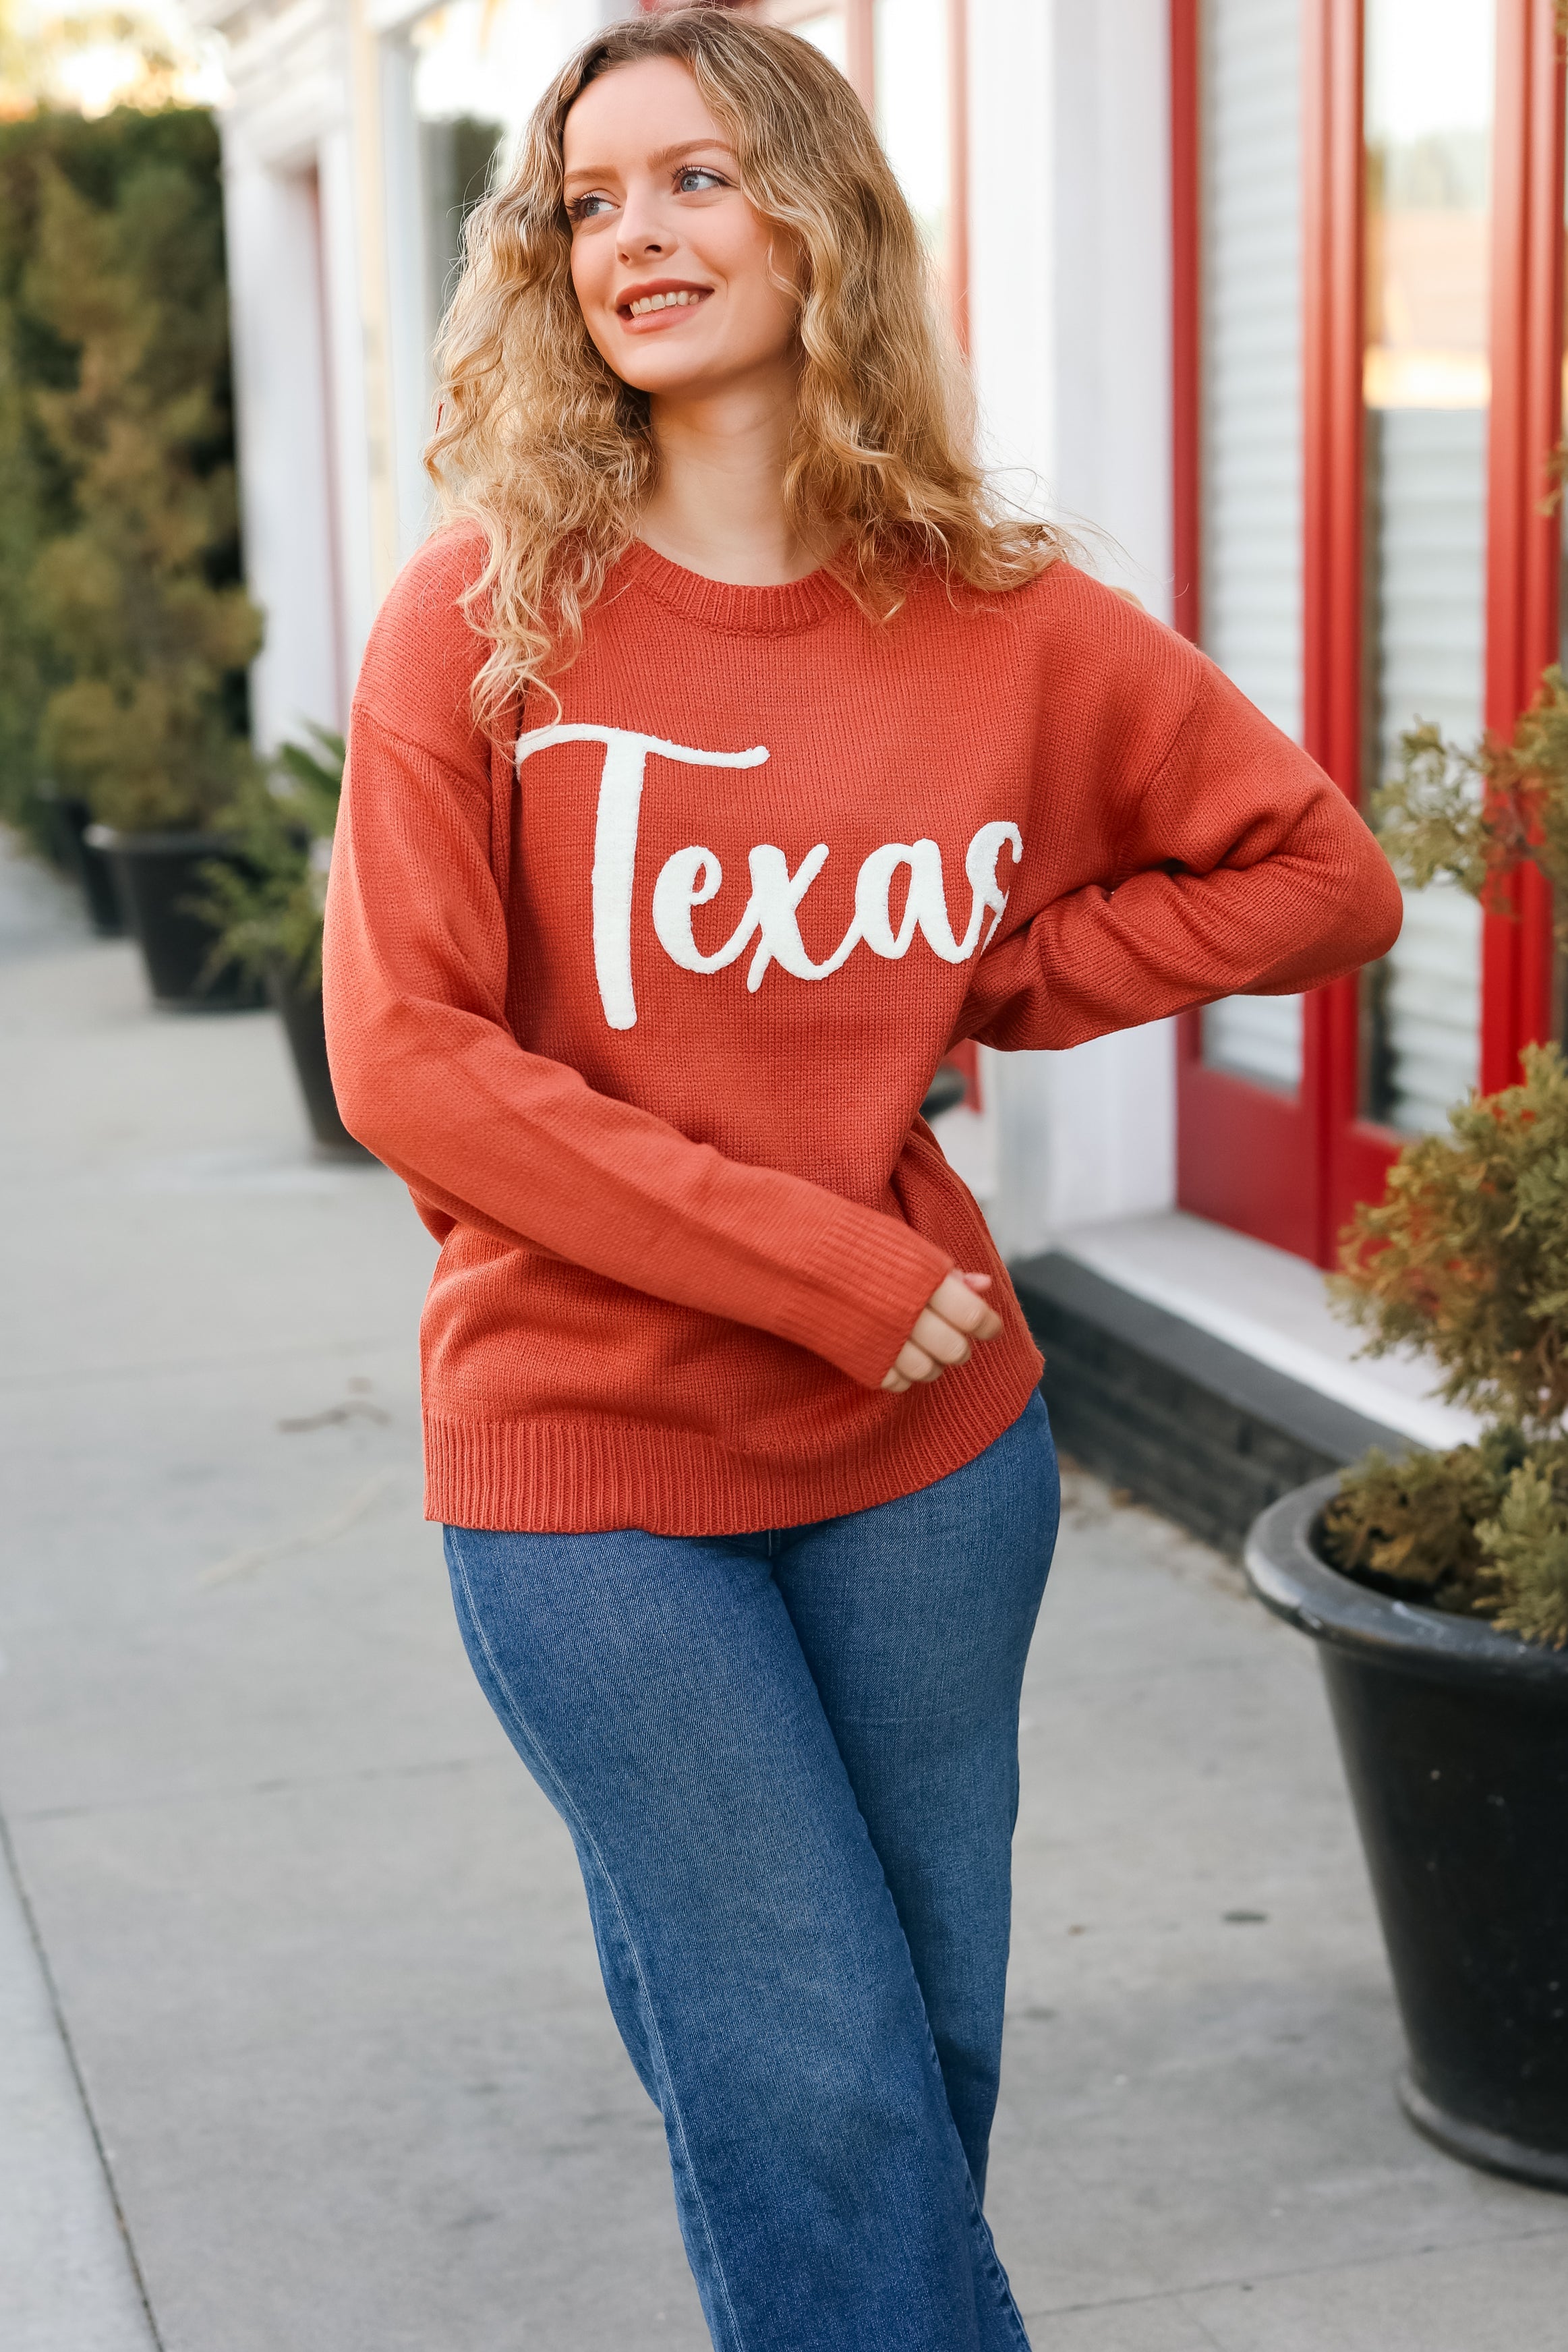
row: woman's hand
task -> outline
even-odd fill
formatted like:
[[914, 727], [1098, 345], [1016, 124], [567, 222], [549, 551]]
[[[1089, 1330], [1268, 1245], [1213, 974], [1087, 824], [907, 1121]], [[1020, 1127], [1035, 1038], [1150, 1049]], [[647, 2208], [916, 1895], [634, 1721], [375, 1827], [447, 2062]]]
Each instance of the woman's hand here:
[[883, 1390], [900, 1394], [917, 1381], [935, 1382], [947, 1368], [967, 1361], [973, 1340], [991, 1340], [1001, 1333], [1002, 1320], [981, 1296], [991, 1286], [990, 1275], [954, 1272], [947, 1274], [920, 1314], [910, 1335], [882, 1382]]

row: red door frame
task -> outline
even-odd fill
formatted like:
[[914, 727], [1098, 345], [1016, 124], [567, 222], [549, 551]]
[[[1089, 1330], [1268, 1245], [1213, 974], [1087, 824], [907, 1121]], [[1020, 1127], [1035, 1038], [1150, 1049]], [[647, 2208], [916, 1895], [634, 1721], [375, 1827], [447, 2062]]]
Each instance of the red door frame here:
[[[1177, 1200], [1180, 1207], [1308, 1258], [1318, 1256], [1322, 1224], [1322, 1158], [1313, 1082], [1322, 1059], [1314, 1045], [1314, 1003], [1307, 1000], [1302, 1086], [1295, 1095], [1276, 1092], [1205, 1064], [1200, 1013], [1185, 1014], [1177, 1024]], [[1172, 198], [1173, 521], [1176, 625], [1195, 641], [1200, 638], [1202, 592], [1202, 335], [1201, 0], [1171, 0], [1170, 39]]]
[[[1509, 729], [1556, 652], [1560, 526], [1542, 510], [1546, 456], [1562, 431], [1563, 78], [1552, 0], [1499, 0], [1492, 250], [1492, 396], [1489, 442], [1486, 715], [1489, 727]], [[1304, 0], [1302, 96], [1303, 227], [1303, 743], [1349, 798], [1362, 799], [1364, 545], [1363, 0]], [[1204, 1066], [1199, 1015], [1184, 1016], [1177, 1049], [1179, 1204], [1327, 1265], [1354, 1202], [1378, 1196], [1400, 1137], [1360, 1116], [1360, 992], [1354, 980], [1312, 993], [1305, 1002], [1302, 1087], [1294, 1099]], [[1197, 639], [1201, 611], [1200, 0], [1171, 0], [1174, 513], [1177, 626]], [[1489, 917], [1483, 940], [1481, 1084], [1490, 1090], [1515, 1077], [1521, 1045], [1551, 1033], [1552, 946], [1550, 898], [1533, 873], [1520, 878], [1516, 918]]]
[[[1561, 522], [1542, 507], [1547, 488], [1546, 455], [1560, 439], [1563, 409], [1564, 116], [1563, 82], [1553, 0], [1500, 0], [1497, 120], [1518, 124], [1518, 136], [1496, 142], [1492, 259], [1492, 397], [1489, 455], [1487, 725], [1505, 732], [1535, 694], [1542, 669], [1558, 657]], [[1481, 1086], [1489, 1091], [1514, 1082], [1520, 1045], [1552, 1034], [1552, 896], [1533, 867], [1516, 878], [1513, 919], [1493, 918], [1485, 929]]]
[[[1302, 99], [1303, 230], [1303, 744], [1354, 804], [1361, 803], [1364, 716], [1364, 183], [1363, 120], [1364, 27], [1364, 0], [1305, 0]], [[1334, 1236], [1354, 1200], [1379, 1196], [1397, 1142], [1389, 1131], [1360, 1117], [1362, 1021], [1360, 983], [1353, 978], [1312, 993], [1307, 1001], [1308, 1074], [1319, 1168], [1319, 1225], [1311, 1255], [1321, 1264], [1333, 1263]]]

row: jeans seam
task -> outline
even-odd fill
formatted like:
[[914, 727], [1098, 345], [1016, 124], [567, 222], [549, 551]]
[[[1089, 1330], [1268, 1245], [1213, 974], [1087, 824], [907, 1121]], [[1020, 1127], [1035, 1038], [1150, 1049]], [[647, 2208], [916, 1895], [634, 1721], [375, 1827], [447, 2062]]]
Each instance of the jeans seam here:
[[1017, 2303], [995, 2248], [994, 2241], [984, 2217], [971, 2176], [966, 2181], [966, 2198], [970, 2231], [979, 2245], [981, 2271], [995, 2291], [999, 2289], [998, 2300], [1003, 2306], [1003, 2317], [1010, 2326], [1021, 2352], [1030, 2352], [1029, 2340]]
[[[1030, 2352], [1027, 2332], [983, 2211], [972, 2172], [964, 2161], [964, 2189], [966, 2222], [970, 2239], [978, 2254], [975, 2268], [993, 2291], [1005, 2323], [1009, 2324], [1020, 2352]], [[940, 2095], [946, 2104], [946, 2088], [935, 2040], [927, 2016], [925, 2021], [925, 2040], [928, 2062]]]
[[657, 2055], [661, 2076], [668, 2088], [670, 2103], [716, 2277], [734, 2333], [737, 2352], [746, 2352], [746, 2345], [700, 2184], [673, 2076], [643, 1961], [615, 1884], [597, 1842], [572, 1802], [555, 1765], [533, 1730], [499, 1664], [481, 1622], [459, 1546], [455, 1538], [452, 1548], [472, 1624], [492, 1673], [514, 1718], [545, 1766], [560, 1801], [562, 1812], [580, 1832], [610, 1891], [636, 1973]]

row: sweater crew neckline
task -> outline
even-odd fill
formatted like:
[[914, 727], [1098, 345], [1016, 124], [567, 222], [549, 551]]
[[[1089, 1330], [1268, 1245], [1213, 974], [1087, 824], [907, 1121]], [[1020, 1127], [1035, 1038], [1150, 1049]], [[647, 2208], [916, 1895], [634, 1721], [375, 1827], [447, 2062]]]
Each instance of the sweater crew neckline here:
[[822, 567], [793, 583], [767, 586], [741, 585], [716, 581], [673, 562], [642, 541], [633, 541], [620, 562], [629, 582], [700, 624], [725, 632], [750, 635], [781, 634], [811, 627], [844, 604], [847, 593], [828, 570]]

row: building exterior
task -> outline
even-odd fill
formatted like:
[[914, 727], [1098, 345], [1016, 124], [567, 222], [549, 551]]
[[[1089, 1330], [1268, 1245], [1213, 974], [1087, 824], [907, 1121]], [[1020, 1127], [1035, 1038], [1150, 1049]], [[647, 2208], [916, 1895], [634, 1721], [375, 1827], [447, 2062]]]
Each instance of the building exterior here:
[[[993, 463], [1082, 533], [1092, 563], [1199, 643], [1354, 795], [1366, 796], [1417, 717], [1464, 739], [1511, 722], [1557, 650], [1561, 527], [1547, 500], [1563, 400], [1563, 94], [1552, 0], [749, 0], [830, 49], [865, 97], [927, 235], [954, 321], [969, 352]], [[561, 56], [618, 6], [595, 0], [204, 0], [227, 38], [233, 90], [225, 142], [247, 568], [269, 632], [254, 676], [256, 728], [270, 742], [311, 719], [338, 722], [376, 603], [427, 525], [420, 449], [431, 408], [430, 343], [455, 258], [461, 212]], [[1352, 1202], [1378, 1192], [1391, 1151], [1475, 1083], [1506, 1083], [1521, 1042], [1554, 1027], [1550, 908], [1522, 885], [1515, 920], [1438, 887], [1412, 901], [1404, 940], [1377, 971], [1303, 1000], [1241, 999], [1058, 1055], [980, 1056], [977, 1090], [944, 1134], [1014, 1256], [1132, 1233], [1131, 1283], [1180, 1303], [1183, 1250], [1207, 1249], [1205, 1284], [1260, 1305], [1275, 1255], [1322, 1265]]]

